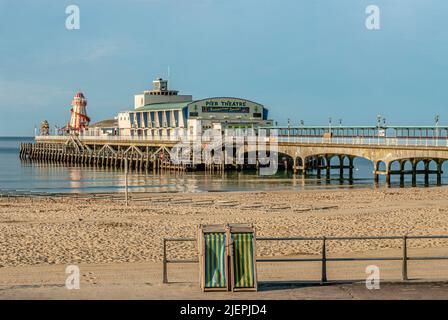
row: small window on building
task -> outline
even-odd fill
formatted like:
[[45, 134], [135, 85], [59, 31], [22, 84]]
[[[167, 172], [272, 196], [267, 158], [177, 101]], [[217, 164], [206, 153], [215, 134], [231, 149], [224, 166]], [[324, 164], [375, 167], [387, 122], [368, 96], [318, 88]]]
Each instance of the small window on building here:
[[262, 116], [262, 114], [260, 113], [253, 113], [253, 117], [256, 118], [261, 118]]

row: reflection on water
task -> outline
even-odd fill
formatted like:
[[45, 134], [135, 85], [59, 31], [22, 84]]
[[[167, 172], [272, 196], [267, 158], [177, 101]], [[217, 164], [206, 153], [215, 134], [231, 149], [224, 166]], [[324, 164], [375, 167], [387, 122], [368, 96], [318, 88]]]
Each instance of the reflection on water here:
[[[264, 191], [286, 189], [296, 190], [314, 188], [349, 188], [370, 187], [374, 185], [372, 172], [373, 168], [372, 163], [364, 159], [356, 158], [354, 164], [355, 168], [353, 181], [339, 179], [339, 172], [336, 168], [328, 181], [323, 174], [321, 179], [317, 179], [316, 175], [308, 175], [305, 179], [289, 171], [281, 170], [274, 176], [260, 176], [255, 172], [227, 172], [223, 174], [210, 175], [203, 172], [175, 173], [166, 172], [162, 175], [143, 172], [129, 172], [129, 179], [130, 191], [163, 192], [200, 192], [207, 191], [211, 192], [226, 191], [252, 191], [257, 190]], [[33, 142], [32, 138], [0, 138], [0, 189], [17, 190], [30, 190], [44, 192], [115, 192], [124, 190], [124, 171], [107, 168], [82, 167], [80, 166], [70, 167], [60, 164], [38, 163], [24, 162], [19, 160], [18, 153], [20, 142]], [[400, 187], [400, 182], [399, 176], [392, 176], [391, 187]], [[434, 186], [436, 182], [436, 176], [431, 174], [429, 183]], [[405, 186], [411, 186], [411, 177], [406, 175]], [[418, 186], [424, 186], [423, 176], [419, 176]], [[448, 182], [448, 176], [444, 173], [442, 183]], [[384, 177], [381, 177], [380, 183], [384, 185]]]

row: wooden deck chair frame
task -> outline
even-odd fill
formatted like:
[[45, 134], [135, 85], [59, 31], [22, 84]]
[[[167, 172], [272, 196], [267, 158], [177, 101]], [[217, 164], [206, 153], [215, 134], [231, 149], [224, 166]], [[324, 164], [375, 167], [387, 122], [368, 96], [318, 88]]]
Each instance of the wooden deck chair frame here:
[[[221, 225], [200, 225], [198, 231], [198, 240], [199, 260], [200, 270], [199, 274], [200, 280], [199, 278], [201, 288], [204, 292], [217, 291], [229, 291], [229, 285], [230, 281], [229, 276], [229, 267], [228, 258], [229, 254], [228, 249], [228, 243], [229, 235], [225, 226]], [[205, 235], [211, 233], [220, 233], [224, 234], [225, 238], [224, 266], [225, 279], [223, 287], [206, 287], [206, 252]]]
[[[229, 234], [228, 238], [229, 244], [229, 249], [228, 249], [230, 257], [229, 261], [231, 278], [230, 286], [231, 290], [236, 292], [239, 291], [257, 291], [258, 287], [257, 274], [256, 251], [256, 235], [255, 230], [252, 224], [232, 224], [227, 227]], [[235, 260], [234, 253], [234, 245], [232, 237], [232, 234], [238, 234], [241, 233], [252, 233], [252, 250], [253, 272], [253, 287], [236, 287], [235, 283], [235, 279], [236, 271], [234, 265]]]

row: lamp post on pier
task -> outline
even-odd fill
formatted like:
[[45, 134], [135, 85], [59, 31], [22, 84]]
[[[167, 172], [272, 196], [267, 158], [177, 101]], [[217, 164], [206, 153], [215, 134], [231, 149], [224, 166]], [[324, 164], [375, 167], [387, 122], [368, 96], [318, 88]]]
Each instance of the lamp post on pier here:
[[336, 139], [338, 142], [339, 140], [339, 136], [342, 136], [342, 142], [344, 139], [344, 130], [342, 128], [342, 121], [343, 121], [341, 117], [339, 120], [339, 128], [338, 133]]
[[436, 133], [436, 146], [438, 146], [439, 132], [439, 122], [440, 116], [438, 115], [435, 116]]
[[333, 118], [329, 117], [329, 135], [331, 138], [332, 128], [332, 119]]
[[288, 117], [288, 142], [290, 142], [290, 120]]
[[381, 117], [382, 119], [381, 115], [377, 115], [377, 130], [378, 146], [380, 143], [380, 135], [381, 121]]
[[305, 135], [304, 132], [305, 132], [304, 127], [304, 120], [300, 120], [300, 124], [301, 128], [300, 133], [300, 138], [302, 141]]

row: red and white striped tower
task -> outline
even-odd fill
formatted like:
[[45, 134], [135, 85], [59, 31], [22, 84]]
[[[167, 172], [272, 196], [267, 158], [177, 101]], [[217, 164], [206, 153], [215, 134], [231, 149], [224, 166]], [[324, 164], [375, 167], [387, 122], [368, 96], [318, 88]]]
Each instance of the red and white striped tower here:
[[86, 109], [87, 101], [84, 96], [80, 91], [76, 93], [72, 102], [71, 116], [69, 124], [69, 128], [72, 130], [79, 131], [89, 125], [90, 119], [87, 115]]

